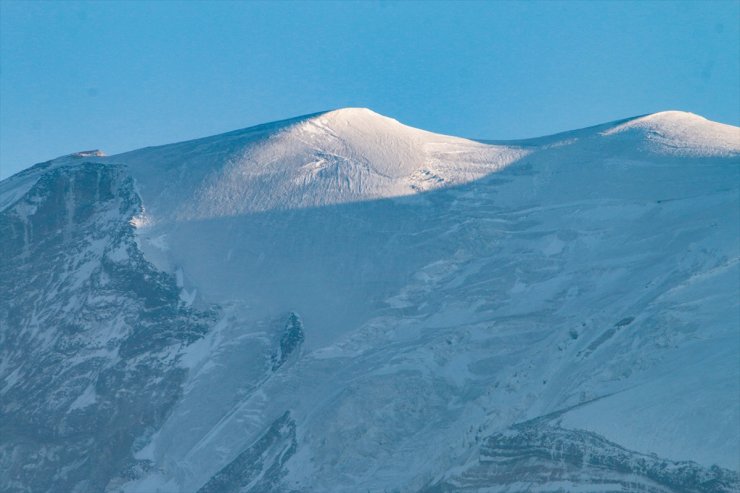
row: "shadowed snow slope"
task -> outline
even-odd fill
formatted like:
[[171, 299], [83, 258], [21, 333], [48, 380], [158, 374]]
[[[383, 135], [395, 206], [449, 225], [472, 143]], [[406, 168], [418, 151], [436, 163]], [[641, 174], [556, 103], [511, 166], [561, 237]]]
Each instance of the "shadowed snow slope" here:
[[426, 491], [738, 491], [740, 479], [740, 129], [681, 112], [664, 112], [525, 141], [488, 143], [424, 132], [364, 109], [342, 109], [254, 127], [212, 137], [109, 156], [87, 151], [45, 162], [0, 182], [0, 375], [0, 489], [11, 491], [199, 492]]

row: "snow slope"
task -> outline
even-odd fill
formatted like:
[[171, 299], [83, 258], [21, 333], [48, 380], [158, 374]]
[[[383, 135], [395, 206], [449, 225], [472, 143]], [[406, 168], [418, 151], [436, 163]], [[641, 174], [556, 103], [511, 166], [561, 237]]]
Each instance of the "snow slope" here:
[[524, 154], [522, 150], [501, 146], [490, 146], [464, 139], [440, 135], [412, 128], [366, 109], [348, 108], [257, 127], [205, 139], [131, 152], [112, 158], [126, 162], [139, 183], [150, 213], [159, 220], [186, 220], [236, 216], [252, 212], [311, 207], [386, 197], [399, 196], [470, 181], [502, 168]]
[[[144, 368], [141, 378], [129, 377], [129, 385], [144, 385], [147, 370], [155, 381], [170, 382], [156, 393], [168, 395], [144, 428], [131, 426], [130, 457], [93, 484], [101, 491], [538, 491], [573, 490], [736, 491], [740, 483], [740, 131], [684, 112], [664, 112], [527, 141], [479, 142], [416, 130], [365, 109], [345, 109], [268, 124], [213, 137], [110, 156], [70, 156], [45, 163], [0, 182], [0, 202], [9, 250], [20, 252], [0, 266], [8, 280], [37, 265], [35, 228], [43, 227], [36, 203], [98, 203], [111, 194], [132, 205], [124, 208], [105, 201], [107, 217], [119, 220], [114, 241], [98, 266], [94, 255], [58, 262], [76, 279], [133, 275], [145, 287], [154, 268], [162, 295], [113, 283], [123, 305], [165, 303], [158, 314], [144, 311], [149, 332], [116, 339], [104, 317], [97, 322], [68, 321], [105, 334], [109, 349], [159, 341], [139, 367], [140, 354], [113, 356], [97, 370], [76, 371], [66, 384], [69, 408], [49, 410], [48, 421], [82, 412], [104, 415], [106, 395], [116, 393], [104, 368]], [[1, 328], [34, 331], [29, 319], [68, 320], [40, 310], [34, 284], [13, 296], [27, 297], [29, 318], [18, 318], [9, 303], [0, 312]], [[85, 288], [93, 296], [101, 290], [98, 279], [91, 284], [53, 284], [54, 302], [73, 307]], [[4, 362], [35, 353], [41, 362], [59, 346], [42, 342], [31, 348], [21, 341], [3, 345]], [[34, 373], [12, 364], [0, 366], [6, 389], [34, 383]], [[13, 466], [20, 437], [0, 446], [0, 465]], [[8, 400], [14, 436], [24, 437], [26, 419]], [[82, 200], [69, 191], [85, 180], [99, 184]], [[42, 470], [53, 481], [55, 467], [76, 471], [77, 456]], [[134, 273], [121, 274], [106, 264], [123, 265], [134, 255]], [[0, 479], [24, 492], [29, 482], [6, 475]], [[80, 212], [57, 218], [74, 232]], [[68, 185], [39, 187], [50, 175]], [[118, 332], [135, 322], [120, 313]], [[102, 187], [108, 172], [122, 185]], [[51, 368], [79, 368], [61, 358]], [[79, 359], [85, 345], [63, 353]]]

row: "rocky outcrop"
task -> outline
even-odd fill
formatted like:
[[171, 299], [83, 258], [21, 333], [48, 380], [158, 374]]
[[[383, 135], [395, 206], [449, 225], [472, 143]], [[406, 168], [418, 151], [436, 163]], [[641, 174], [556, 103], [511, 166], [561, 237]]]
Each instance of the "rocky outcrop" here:
[[305, 338], [302, 321], [296, 313], [291, 313], [287, 321], [279, 340], [279, 346], [272, 358], [273, 366], [273, 370], [277, 370], [280, 367], [295, 353], [297, 353], [303, 343]]
[[276, 419], [268, 429], [251, 445], [210, 479], [197, 493], [210, 493], [283, 492], [288, 490], [282, 485], [282, 479], [284, 475], [283, 465], [295, 454], [297, 446], [296, 435], [296, 425], [287, 410], [280, 418]]
[[178, 366], [178, 350], [201, 337], [215, 318], [214, 312], [187, 308], [181, 303], [174, 277], [155, 269], [139, 251], [130, 222], [142, 209], [132, 180], [121, 166], [89, 163], [47, 170], [26, 194], [0, 215], [0, 291], [4, 294], [0, 307], [0, 482], [5, 492], [102, 491], [117, 481], [136, 475], [147, 464], [134, 460], [133, 453], [139, 442], [161, 424], [180, 394], [185, 371]]
[[666, 493], [730, 493], [740, 490], [740, 474], [717, 467], [706, 468], [689, 461], [674, 461], [663, 459], [653, 454], [645, 454], [626, 449], [592, 432], [562, 428], [556, 425], [533, 420], [489, 436], [482, 443], [478, 458], [459, 475], [442, 480], [424, 489], [425, 493], [480, 491], [512, 492], [517, 491], [544, 492], [563, 492], [575, 490], [604, 493], [631, 492]]

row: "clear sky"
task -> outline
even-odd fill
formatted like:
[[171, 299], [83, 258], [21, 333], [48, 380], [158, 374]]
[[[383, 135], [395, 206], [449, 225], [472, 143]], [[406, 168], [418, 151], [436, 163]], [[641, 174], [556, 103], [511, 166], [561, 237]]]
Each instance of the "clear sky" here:
[[210, 135], [265, 122], [338, 107], [364, 106], [418, 128], [467, 137], [497, 139], [532, 137], [667, 109], [688, 110], [724, 123], [740, 124], [740, 1], [656, 2], [357, 2], [325, 3], [297, 2], [44, 2], [0, 0], [0, 175], [4, 177], [37, 162], [92, 147], [112, 153]]

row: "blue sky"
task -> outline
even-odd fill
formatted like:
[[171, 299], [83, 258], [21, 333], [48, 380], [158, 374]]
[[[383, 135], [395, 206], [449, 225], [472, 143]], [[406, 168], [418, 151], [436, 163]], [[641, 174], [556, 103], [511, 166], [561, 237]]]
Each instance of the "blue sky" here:
[[740, 125], [740, 1], [694, 2], [341, 2], [39, 2], [1, 0], [0, 5], [0, 175], [5, 177], [34, 163], [79, 150], [97, 148], [112, 153], [219, 133], [255, 124], [338, 107], [365, 106], [418, 128], [467, 137], [498, 139], [532, 137], [666, 109], [683, 109], [726, 123]]

